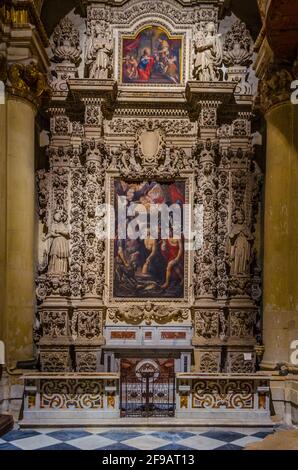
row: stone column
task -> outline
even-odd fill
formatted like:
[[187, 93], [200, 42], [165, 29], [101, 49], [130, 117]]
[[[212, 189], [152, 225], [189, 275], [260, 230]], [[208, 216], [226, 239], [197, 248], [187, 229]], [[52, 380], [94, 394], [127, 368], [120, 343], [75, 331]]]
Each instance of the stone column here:
[[1, 137], [1, 166], [0, 170], [1, 186], [1, 253], [0, 257], [1, 265], [1, 304], [2, 330], [1, 337], [6, 345], [6, 353], [7, 365], [19, 360], [27, 360], [33, 358], [33, 322], [35, 297], [34, 293], [35, 287], [34, 283], [35, 277], [34, 240], [35, 224], [34, 220], [35, 212], [34, 155], [35, 139], [34, 135], [35, 119], [35, 106], [29, 101], [18, 96], [8, 95], [6, 105], [1, 107], [1, 134], [6, 135], [6, 139]]
[[264, 275], [263, 328], [265, 352], [262, 364], [263, 369], [273, 370], [277, 363], [285, 362], [294, 369], [290, 362], [291, 351], [290, 347], [292, 340], [298, 340], [298, 201], [298, 106], [292, 105], [289, 100], [290, 87], [292, 79], [291, 75], [287, 70], [279, 69], [273, 75], [271, 70], [269, 81], [264, 80], [261, 85], [261, 99], [267, 123], [267, 152], [265, 204], [264, 249]]
[[5, 299], [5, 285], [6, 277], [5, 273], [6, 267], [6, 215], [7, 211], [6, 206], [6, 166], [7, 162], [6, 155], [6, 139], [7, 135], [6, 128], [6, 122], [7, 106], [4, 99], [2, 105], [0, 101], [0, 143], [1, 141], [0, 150], [0, 340], [4, 340], [4, 321]]

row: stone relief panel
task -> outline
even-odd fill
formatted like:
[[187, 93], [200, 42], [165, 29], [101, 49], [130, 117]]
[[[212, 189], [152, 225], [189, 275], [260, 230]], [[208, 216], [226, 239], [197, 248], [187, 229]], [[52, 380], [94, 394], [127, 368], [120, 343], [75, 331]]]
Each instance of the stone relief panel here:
[[100, 310], [76, 310], [73, 315], [71, 321], [71, 328], [72, 336], [74, 340], [93, 340], [102, 339], [103, 327], [103, 312]]

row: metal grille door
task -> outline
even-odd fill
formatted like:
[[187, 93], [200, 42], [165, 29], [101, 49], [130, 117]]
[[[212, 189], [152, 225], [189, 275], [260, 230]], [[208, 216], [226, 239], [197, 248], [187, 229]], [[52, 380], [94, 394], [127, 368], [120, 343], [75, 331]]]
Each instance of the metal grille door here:
[[[148, 359], [137, 362], [131, 361], [131, 367], [121, 370], [121, 415], [127, 417], [167, 417], [174, 416], [175, 410], [175, 397], [174, 362], [152, 360]], [[163, 365], [167, 362], [167, 368]]]

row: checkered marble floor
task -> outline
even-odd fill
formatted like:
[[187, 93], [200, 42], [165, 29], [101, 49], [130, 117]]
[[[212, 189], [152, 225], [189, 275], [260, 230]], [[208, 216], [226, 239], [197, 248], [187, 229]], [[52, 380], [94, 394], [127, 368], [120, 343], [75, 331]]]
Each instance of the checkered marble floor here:
[[175, 450], [240, 450], [248, 444], [262, 440], [269, 434], [273, 433], [273, 429], [229, 428], [208, 428], [195, 430], [189, 429], [177, 430], [158, 430], [151, 428], [133, 430], [125, 429], [67, 429], [63, 428], [55, 429], [44, 429], [17, 430], [11, 431], [0, 439], [0, 450], [126, 450], [143, 450], [152, 451]]

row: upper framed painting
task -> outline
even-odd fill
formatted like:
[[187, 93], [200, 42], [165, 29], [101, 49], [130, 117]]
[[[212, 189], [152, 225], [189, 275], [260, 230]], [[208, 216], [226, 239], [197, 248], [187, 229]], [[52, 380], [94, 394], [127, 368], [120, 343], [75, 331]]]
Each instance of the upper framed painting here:
[[134, 36], [123, 36], [121, 46], [121, 58], [122, 62], [121, 71], [121, 84], [148, 85], [182, 85], [183, 49], [183, 36], [172, 36], [164, 29], [158, 26], [151, 25], [145, 27]]

